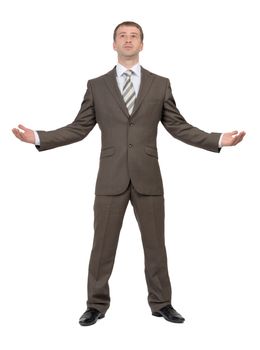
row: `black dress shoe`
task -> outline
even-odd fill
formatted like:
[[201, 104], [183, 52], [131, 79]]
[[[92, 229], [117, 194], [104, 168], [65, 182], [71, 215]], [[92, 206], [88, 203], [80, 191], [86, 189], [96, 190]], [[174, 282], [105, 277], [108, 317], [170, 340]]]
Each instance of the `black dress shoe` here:
[[89, 326], [94, 324], [98, 321], [97, 320], [105, 317], [106, 316], [99, 311], [93, 308], [90, 308], [85, 311], [85, 313], [80, 317], [79, 322], [79, 324], [82, 326]]
[[161, 309], [157, 312], [152, 312], [152, 315], [155, 316], [160, 317], [164, 317], [164, 319], [170, 322], [177, 323], [182, 323], [186, 320], [172, 307], [173, 306], [169, 304]]

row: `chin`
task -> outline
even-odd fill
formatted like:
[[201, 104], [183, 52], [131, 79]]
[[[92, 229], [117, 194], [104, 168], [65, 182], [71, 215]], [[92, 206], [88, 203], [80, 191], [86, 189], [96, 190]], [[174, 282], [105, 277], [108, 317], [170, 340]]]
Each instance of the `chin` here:
[[132, 53], [134, 52], [129, 53], [131, 52], [127, 52], [122, 55], [127, 58], [138, 56], [136, 55], [139, 53]]

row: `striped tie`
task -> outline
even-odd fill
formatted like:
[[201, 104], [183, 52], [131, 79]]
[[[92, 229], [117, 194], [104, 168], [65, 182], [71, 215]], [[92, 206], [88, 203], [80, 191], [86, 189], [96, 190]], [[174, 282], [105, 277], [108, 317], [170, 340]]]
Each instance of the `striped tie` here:
[[131, 70], [127, 70], [124, 74], [126, 77], [125, 83], [123, 89], [122, 95], [129, 113], [131, 116], [131, 114], [133, 110], [136, 96], [132, 81], [131, 80], [131, 76], [133, 72]]

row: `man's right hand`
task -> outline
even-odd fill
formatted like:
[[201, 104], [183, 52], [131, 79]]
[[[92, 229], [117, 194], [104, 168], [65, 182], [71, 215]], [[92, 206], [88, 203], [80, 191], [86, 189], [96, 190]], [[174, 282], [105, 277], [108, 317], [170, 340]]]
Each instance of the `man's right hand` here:
[[35, 138], [34, 131], [30, 129], [29, 129], [24, 126], [20, 124], [19, 123], [18, 128], [13, 128], [12, 131], [15, 136], [22, 141], [25, 142], [33, 144], [35, 144]]

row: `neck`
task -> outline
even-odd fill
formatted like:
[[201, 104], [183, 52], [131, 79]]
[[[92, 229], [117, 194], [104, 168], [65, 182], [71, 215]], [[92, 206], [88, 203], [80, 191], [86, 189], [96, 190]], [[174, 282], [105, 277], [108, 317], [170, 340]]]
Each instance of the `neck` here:
[[127, 58], [123, 57], [118, 57], [118, 63], [122, 65], [128, 69], [132, 68], [132, 67], [138, 63], [139, 63], [139, 58], [137, 57], [131, 57]]

